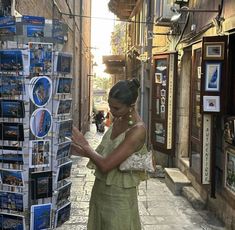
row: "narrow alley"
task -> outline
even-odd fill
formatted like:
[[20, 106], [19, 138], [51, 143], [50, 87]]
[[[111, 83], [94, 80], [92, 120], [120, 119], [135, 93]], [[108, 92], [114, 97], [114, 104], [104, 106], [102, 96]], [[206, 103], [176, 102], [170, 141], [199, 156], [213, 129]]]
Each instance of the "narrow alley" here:
[[[147, 183], [147, 191], [146, 188], [146, 183], [143, 181], [139, 187], [139, 206], [142, 225], [142, 230], [168, 230], [172, 229], [179, 230], [219, 230], [226, 229], [209, 211], [203, 210], [195, 210], [189, 202], [183, 196], [174, 196], [165, 184], [163, 178], [150, 178]], [[88, 159], [72, 156], [73, 163], [72, 176], [71, 180], [72, 182], [71, 195], [70, 199], [72, 204], [70, 220], [66, 222], [58, 229], [61, 230], [85, 230], [88, 218], [89, 200], [94, 178], [91, 169], [86, 168], [87, 160]], [[96, 132], [95, 127], [92, 123], [90, 131], [86, 133], [86, 137], [92, 147], [96, 147], [102, 138], [102, 134]]]

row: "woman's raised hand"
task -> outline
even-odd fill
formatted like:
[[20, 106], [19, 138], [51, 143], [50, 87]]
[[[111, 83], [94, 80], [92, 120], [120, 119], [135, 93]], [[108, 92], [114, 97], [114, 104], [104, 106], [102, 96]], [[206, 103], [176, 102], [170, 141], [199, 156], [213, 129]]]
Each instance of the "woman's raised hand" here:
[[83, 135], [77, 128], [73, 126], [72, 135], [72, 140], [75, 145], [77, 145], [83, 149], [84, 147], [89, 146], [89, 144]]

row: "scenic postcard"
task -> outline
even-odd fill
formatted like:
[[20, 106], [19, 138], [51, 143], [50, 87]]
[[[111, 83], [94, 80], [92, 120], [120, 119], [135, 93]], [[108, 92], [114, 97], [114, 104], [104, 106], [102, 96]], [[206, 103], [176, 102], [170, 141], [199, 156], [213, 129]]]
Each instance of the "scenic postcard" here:
[[31, 230], [35, 230], [50, 229], [51, 227], [51, 218], [52, 204], [50, 203], [46, 203], [48, 204], [32, 205], [31, 208]]
[[19, 193], [9, 192], [4, 191], [0, 191], [0, 209], [4, 209], [16, 211], [23, 212], [24, 208], [23, 199], [23, 194]]

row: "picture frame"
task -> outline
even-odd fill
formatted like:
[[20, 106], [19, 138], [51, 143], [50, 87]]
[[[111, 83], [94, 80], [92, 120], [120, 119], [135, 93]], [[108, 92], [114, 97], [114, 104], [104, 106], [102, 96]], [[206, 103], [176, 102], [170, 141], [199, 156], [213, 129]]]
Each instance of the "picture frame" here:
[[203, 111], [206, 112], [220, 112], [220, 96], [203, 96]]
[[19, 215], [7, 213], [2, 213], [1, 211], [0, 216], [0, 229], [4, 229], [19, 230], [26, 230], [25, 217], [23, 215]]
[[219, 92], [220, 91], [221, 73], [221, 63], [216, 63], [206, 62], [205, 65], [205, 91]]
[[29, 167], [32, 168], [44, 167], [48, 167], [50, 166], [51, 156], [51, 140], [45, 139], [43, 140], [36, 140], [30, 141], [29, 158]]
[[226, 142], [234, 146], [235, 146], [235, 116], [230, 116], [226, 118], [224, 125], [224, 134], [223, 132], [224, 139]]
[[6, 191], [0, 191], [0, 209], [10, 210], [14, 211], [23, 212], [24, 210], [24, 206], [23, 195], [22, 193], [18, 193]]
[[155, 83], [160, 84], [162, 83], [162, 73], [158, 72], [156, 73], [155, 74]]
[[226, 158], [225, 161], [225, 176], [224, 185], [226, 189], [234, 195], [235, 195], [235, 150], [231, 148], [227, 148], [225, 151]]
[[31, 199], [38, 199], [52, 197], [52, 171], [41, 171], [39, 172], [35, 172], [31, 173], [30, 177], [31, 179]]
[[55, 226], [56, 228], [60, 226], [65, 222], [69, 220], [70, 216], [71, 206], [71, 202], [70, 202], [66, 204], [57, 210], [55, 216]]
[[30, 224], [31, 228], [30, 229], [36, 230], [47, 229], [51, 229], [51, 220], [52, 208], [52, 204], [50, 203], [45, 203], [47, 204], [32, 205], [31, 208]]
[[204, 60], [223, 60], [224, 58], [224, 42], [204, 42]]

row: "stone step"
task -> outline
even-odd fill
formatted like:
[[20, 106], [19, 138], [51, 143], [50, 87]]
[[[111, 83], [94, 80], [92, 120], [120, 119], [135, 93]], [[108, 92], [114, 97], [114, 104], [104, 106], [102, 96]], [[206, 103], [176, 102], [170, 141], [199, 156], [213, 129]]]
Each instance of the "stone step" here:
[[191, 184], [191, 183], [185, 175], [177, 168], [165, 168], [165, 182], [167, 186], [171, 191], [174, 195], [181, 195], [182, 189], [182, 188], [186, 186], [190, 186]]
[[199, 193], [191, 186], [186, 186], [182, 188], [182, 194], [192, 205], [196, 210], [202, 210], [206, 208], [206, 203], [201, 197]]

